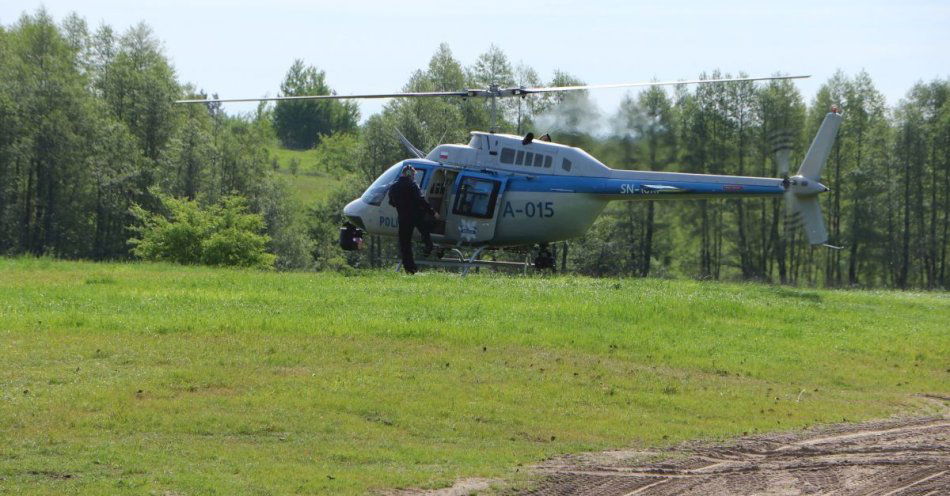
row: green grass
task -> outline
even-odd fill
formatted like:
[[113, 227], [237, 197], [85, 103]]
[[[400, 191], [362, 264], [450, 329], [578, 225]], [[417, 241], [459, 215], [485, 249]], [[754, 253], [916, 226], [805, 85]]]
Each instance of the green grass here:
[[341, 184], [341, 180], [334, 176], [325, 173], [311, 174], [305, 174], [299, 173], [295, 175], [283, 170], [277, 172], [285, 179], [290, 187], [290, 192], [297, 203], [303, 206], [310, 206], [316, 203], [327, 199], [333, 191], [337, 190]]
[[268, 151], [272, 157], [276, 157], [280, 166], [281, 170], [288, 171], [292, 160], [297, 158], [300, 168], [300, 172], [315, 170], [319, 169], [317, 162], [318, 155], [316, 149], [302, 150], [293, 150], [284, 148], [278, 145], [268, 147]]
[[629, 446], [652, 447], [695, 438], [710, 439], [922, 411], [925, 403], [914, 394], [950, 392], [950, 297], [944, 293], [803, 290], [761, 285], [705, 283], [689, 281], [459, 276], [434, 273], [415, 278], [381, 271], [356, 275], [271, 273], [147, 264], [98, 264], [29, 259], [0, 260], [0, 494], [360, 494], [392, 488], [446, 486], [459, 476], [522, 478], [518, 467], [558, 454]]
[[[322, 165], [318, 164], [316, 150], [291, 150], [276, 146], [268, 147], [269, 153], [278, 160], [279, 168], [276, 172], [287, 181], [292, 195], [299, 205], [306, 207], [327, 199], [331, 193], [339, 188], [341, 181], [337, 176], [329, 173]], [[290, 163], [293, 159], [297, 159], [300, 165], [297, 174], [291, 174]]]

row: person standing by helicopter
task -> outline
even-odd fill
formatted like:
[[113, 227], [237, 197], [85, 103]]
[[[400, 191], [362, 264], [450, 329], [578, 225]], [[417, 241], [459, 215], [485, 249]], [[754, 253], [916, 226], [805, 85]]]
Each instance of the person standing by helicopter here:
[[425, 254], [431, 253], [433, 246], [430, 235], [429, 223], [426, 217], [431, 216], [438, 220], [439, 216], [425, 199], [421, 190], [414, 180], [415, 170], [411, 165], [407, 164], [401, 170], [400, 176], [389, 189], [389, 204], [397, 209], [399, 228], [398, 236], [403, 268], [408, 274], [414, 274], [417, 270], [412, 251], [412, 235], [414, 230], [418, 229], [425, 244]]

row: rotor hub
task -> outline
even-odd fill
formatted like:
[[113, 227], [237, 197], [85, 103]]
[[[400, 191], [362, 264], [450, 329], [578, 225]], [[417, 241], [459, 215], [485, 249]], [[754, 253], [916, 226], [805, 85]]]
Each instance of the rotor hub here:
[[814, 196], [831, 190], [830, 189], [816, 180], [800, 175], [795, 175], [782, 182], [787, 190], [799, 196]]

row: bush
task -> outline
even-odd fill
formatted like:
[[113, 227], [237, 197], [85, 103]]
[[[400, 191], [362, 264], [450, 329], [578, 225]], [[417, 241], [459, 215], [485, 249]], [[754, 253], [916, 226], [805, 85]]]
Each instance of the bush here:
[[345, 267], [356, 266], [368, 261], [368, 250], [346, 252], [341, 249], [338, 242], [339, 238], [339, 230], [343, 220], [341, 213], [345, 205], [354, 198], [359, 196], [365, 186], [356, 176], [344, 176], [339, 187], [324, 200], [313, 205], [308, 211], [307, 219], [308, 223], [308, 237], [312, 240], [311, 247], [313, 261], [317, 270], [340, 270]]
[[160, 196], [161, 202], [168, 215], [150, 212], [137, 205], [133, 207], [132, 212], [142, 225], [132, 228], [140, 235], [129, 240], [135, 255], [145, 260], [164, 261], [186, 264], [250, 267], [268, 269], [274, 266], [275, 256], [265, 251], [270, 238], [262, 232], [265, 226], [262, 215], [247, 212], [246, 199], [238, 196], [226, 196], [217, 204], [202, 208], [197, 201]]
[[270, 252], [276, 255], [275, 268], [279, 270], [303, 270], [313, 268], [313, 259], [311, 253], [313, 249], [313, 243], [307, 234], [305, 213], [289, 190], [287, 182], [282, 177], [272, 176], [260, 184], [260, 190], [251, 203], [253, 210], [260, 213], [264, 220], [267, 232], [271, 238], [269, 245]]
[[328, 136], [320, 136], [319, 144], [316, 148], [317, 164], [322, 166], [323, 171], [337, 174], [352, 173], [356, 171], [359, 158], [359, 137], [354, 133], [341, 132]]

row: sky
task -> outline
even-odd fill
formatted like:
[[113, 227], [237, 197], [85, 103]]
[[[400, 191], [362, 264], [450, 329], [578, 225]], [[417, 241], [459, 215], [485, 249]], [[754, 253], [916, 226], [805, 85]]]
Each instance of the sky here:
[[[243, 0], [100, 1], [26, 0], [0, 3], [0, 24], [10, 26], [23, 14], [43, 6], [58, 21], [74, 10], [94, 28], [106, 23], [120, 32], [141, 21], [151, 26], [182, 81], [224, 98], [275, 96], [286, 71], [297, 57], [327, 72], [327, 83], [340, 94], [399, 91], [415, 70], [425, 67], [440, 43], [447, 42], [462, 65], [469, 65], [493, 43], [503, 50], [513, 64], [522, 63], [534, 68], [544, 80], [550, 80], [556, 68], [592, 84], [687, 79], [715, 70], [761, 77], [777, 73], [813, 75], [795, 83], [808, 102], [838, 68], [850, 76], [865, 69], [890, 105], [896, 104], [916, 82], [950, 77], [950, 0], [922, 1], [680, 1], [557, 0], [450, 2], [442, 0], [360, 1], [271, 0], [263, 3]], [[629, 89], [597, 90], [591, 94], [604, 114], [613, 113]], [[361, 101], [362, 119], [380, 110], [385, 102]], [[229, 112], [251, 111], [253, 105], [231, 104]]]

